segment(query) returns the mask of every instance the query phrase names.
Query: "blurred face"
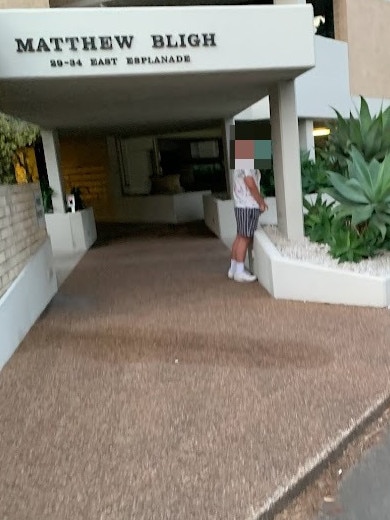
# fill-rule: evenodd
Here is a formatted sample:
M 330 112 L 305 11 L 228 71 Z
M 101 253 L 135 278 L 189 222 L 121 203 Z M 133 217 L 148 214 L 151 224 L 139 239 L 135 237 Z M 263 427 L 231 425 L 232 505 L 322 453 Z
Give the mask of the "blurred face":
M 254 165 L 255 145 L 254 140 L 235 140 L 235 169 L 253 169 Z

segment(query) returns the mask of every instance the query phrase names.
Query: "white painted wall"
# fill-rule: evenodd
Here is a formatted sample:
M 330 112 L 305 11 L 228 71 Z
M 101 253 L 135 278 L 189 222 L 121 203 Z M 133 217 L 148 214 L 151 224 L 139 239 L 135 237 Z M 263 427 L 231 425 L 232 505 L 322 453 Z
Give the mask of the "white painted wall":
M 297 112 L 299 119 L 333 119 L 335 115 L 331 107 L 335 107 L 344 115 L 348 115 L 351 105 L 349 78 L 348 45 L 346 43 L 318 36 L 314 36 L 315 52 L 315 67 L 300 76 L 295 80 L 296 90 Z M 234 117 L 236 119 L 251 120 L 255 119 L 266 120 L 270 119 L 269 99 L 266 97 Z
M 53 256 L 50 241 L 48 238 L 33 257 L 32 256 L 27 264 L 8 290 L 0 299 L 0 328 L 1 334 L 0 357 L 0 369 L 4 366 L 21 342 L 31 327 L 50 301 L 57 291 L 57 282 L 54 269 Z
M 295 81 L 296 87 L 297 111 L 299 119 L 335 119 L 335 113 L 331 107 L 335 108 L 346 118 L 351 111 L 356 114 L 356 107 L 360 108 L 360 98 L 350 95 L 348 47 L 347 43 L 318 36 L 314 36 L 316 67 L 299 76 Z M 234 117 L 235 120 L 266 120 L 270 119 L 269 98 L 266 97 Z M 390 105 L 390 100 L 384 99 L 366 98 L 370 111 L 374 114 L 378 112 L 381 107 L 385 108 Z
M 343 42 L 319 36 L 315 36 L 315 46 L 316 66 L 296 79 L 297 112 L 299 117 L 305 119 L 325 119 L 334 118 L 334 112 L 331 107 L 337 108 L 343 115 L 348 116 L 351 101 L 349 77 L 348 46 L 345 42 Z
M 219 199 L 210 194 L 203 197 L 204 213 L 204 218 L 206 226 L 230 249 L 236 235 L 236 222 L 234 212 L 234 203 L 232 199 L 225 200 Z

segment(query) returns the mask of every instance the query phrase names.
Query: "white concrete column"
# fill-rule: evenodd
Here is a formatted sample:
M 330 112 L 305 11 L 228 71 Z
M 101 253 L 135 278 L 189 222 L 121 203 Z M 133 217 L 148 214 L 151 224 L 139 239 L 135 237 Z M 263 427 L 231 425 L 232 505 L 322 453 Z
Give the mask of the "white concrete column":
M 54 190 L 52 198 L 53 208 L 53 213 L 66 213 L 65 196 L 63 182 L 60 165 L 60 149 L 58 137 L 58 132 L 55 130 L 41 130 L 42 140 L 48 177 L 50 187 Z
M 300 157 L 298 127 L 294 80 L 279 82 L 270 89 L 270 100 L 271 128 L 273 152 L 273 163 L 275 179 L 275 187 L 278 223 L 279 230 L 288 238 L 294 240 L 302 240 L 304 236 Z
M 314 161 L 315 159 L 315 143 L 313 131 L 314 129 L 313 120 L 300 120 L 298 125 L 299 129 L 299 135 L 300 149 L 304 151 L 309 151 L 310 153 L 309 157 Z
M 227 185 L 227 190 L 231 198 L 233 198 L 233 192 L 232 171 L 235 166 L 230 164 L 230 141 L 235 139 L 235 136 L 233 135 L 234 119 L 227 119 L 222 122 L 222 135 L 224 151 L 225 172 L 225 176 Z

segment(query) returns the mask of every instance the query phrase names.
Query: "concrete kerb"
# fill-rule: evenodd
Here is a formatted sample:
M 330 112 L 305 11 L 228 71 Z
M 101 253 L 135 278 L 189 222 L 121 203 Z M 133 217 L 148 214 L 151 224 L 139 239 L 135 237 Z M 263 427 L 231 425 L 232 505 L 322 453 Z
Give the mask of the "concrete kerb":
M 330 464 L 335 462 L 342 454 L 346 447 L 366 429 L 369 425 L 380 417 L 386 409 L 390 407 L 390 395 L 382 395 L 379 399 L 362 414 L 358 420 L 352 423 L 349 427 L 342 431 L 338 437 L 327 446 L 316 456 L 308 460 L 307 463 L 299 468 L 295 476 L 283 485 L 279 487 L 259 511 L 254 512 L 253 516 L 248 517 L 247 520 L 273 520 L 276 515 L 281 512 L 296 498 L 305 490 L 308 485 L 317 479 L 325 468 Z

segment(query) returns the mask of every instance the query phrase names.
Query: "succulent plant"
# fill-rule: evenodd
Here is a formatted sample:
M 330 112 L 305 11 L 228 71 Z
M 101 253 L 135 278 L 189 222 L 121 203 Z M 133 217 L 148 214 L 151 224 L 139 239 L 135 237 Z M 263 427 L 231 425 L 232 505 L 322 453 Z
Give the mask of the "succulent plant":
M 390 106 L 385 111 L 381 109 L 377 115 L 371 116 L 369 108 L 365 99 L 361 96 L 361 104 L 358 116 L 355 118 L 351 112 L 348 119 L 343 118 L 340 113 L 336 110 L 337 120 L 332 126 L 329 138 L 327 151 L 330 162 L 333 168 L 337 169 L 340 173 L 346 173 L 346 164 L 353 147 L 357 148 L 368 162 L 374 159 L 382 162 L 390 149 Z
M 359 150 L 353 147 L 348 160 L 347 158 L 348 178 L 336 172 L 328 172 L 331 187 L 323 190 L 339 203 L 333 209 L 336 218 L 350 217 L 352 226 L 364 225 L 376 228 L 384 240 L 390 221 L 390 152 L 381 164 L 376 158 L 367 162 Z

